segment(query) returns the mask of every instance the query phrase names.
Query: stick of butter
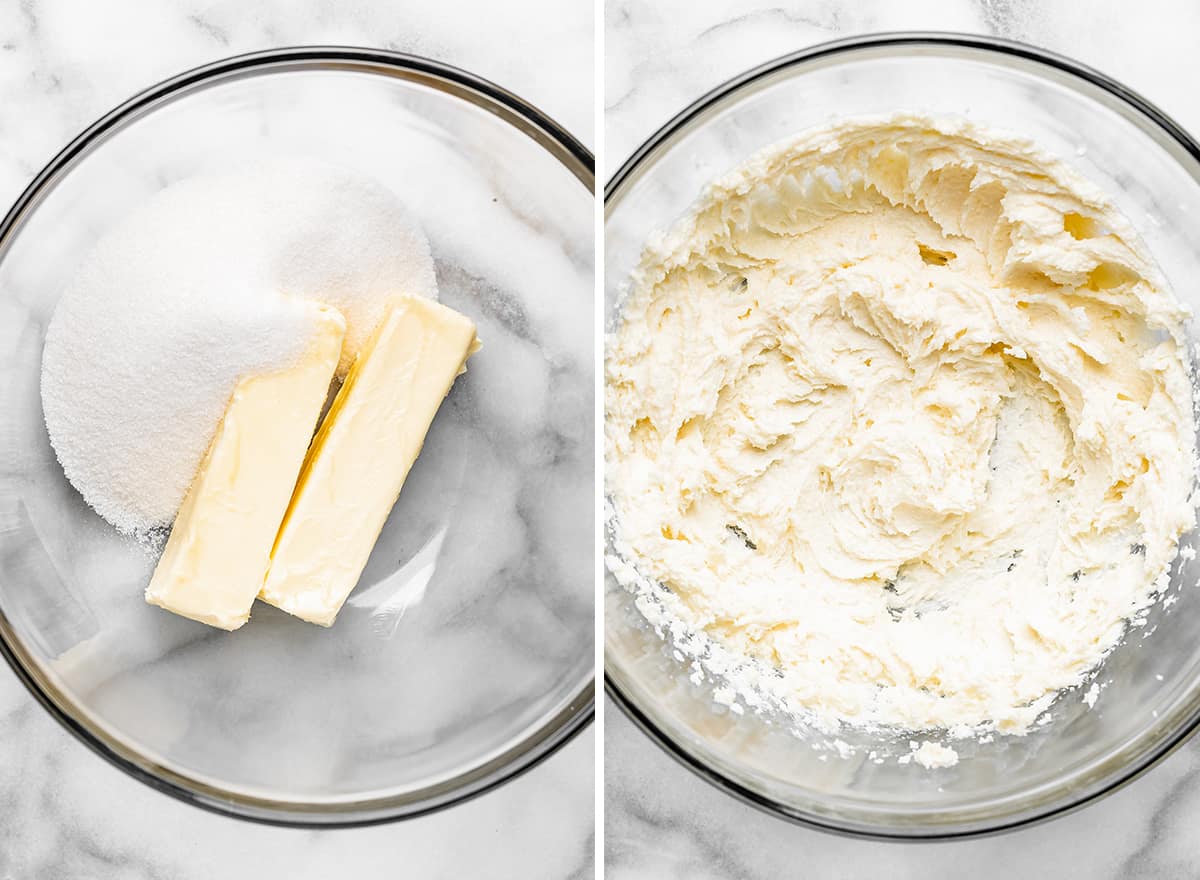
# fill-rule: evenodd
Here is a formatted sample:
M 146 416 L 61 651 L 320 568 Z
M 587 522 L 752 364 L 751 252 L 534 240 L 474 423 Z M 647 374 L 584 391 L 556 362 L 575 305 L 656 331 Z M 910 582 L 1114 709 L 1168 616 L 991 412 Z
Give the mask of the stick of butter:
M 259 598 L 307 621 L 329 627 L 356 584 L 421 447 L 436 412 L 468 358 L 478 347 L 474 325 L 467 317 L 424 297 L 400 297 L 389 309 L 354 362 L 312 444 L 272 553 L 271 564 Z
M 313 310 L 316 329 L 311 346 L 299 363 L 284 370 L 241 379 L 179 512 L 146 594 L 147 602 L 221 629 L 235 630 L 245 623 L 270 564 L 270 555 L 340 357 L 346 324 L 338 310 L 312 303 L 303 304 Z

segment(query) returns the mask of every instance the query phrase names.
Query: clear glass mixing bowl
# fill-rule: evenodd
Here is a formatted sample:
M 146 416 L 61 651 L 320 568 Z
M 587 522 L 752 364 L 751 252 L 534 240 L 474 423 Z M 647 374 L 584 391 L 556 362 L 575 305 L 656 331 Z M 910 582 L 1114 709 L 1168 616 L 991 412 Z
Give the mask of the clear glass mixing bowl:
M 0 228 L 0 650 L 39 701 L 83 742 L 142 781 L 199 805 L 255 820 L 319 826 L 357 824 L 406 817 L 442 807 L 497 785 L 553 751 L 591 719 L 594 687 L 594 526 L 593 157 L 536 109 L 488 82 L 424 59 L 377 51 L 305 47 L 238 57 L 181 75 L 130 100 L 83 133 L 36 178 Z M 44 331 L 67 278 L 96 238 L 161 187 L 184 177 L 277 155 L 310 156 L 368 174 L 398 193 L 429 233 L 443 301 L 475 317 L 485 346 L 443 407 L 357 589 L 332 630 L 307 625 L 259 602 L 244 629 L 228 634 L 167 614 L 141 599 L 155 560 L 103 522 L 67 483 L 51 449 L 42 418 L 38 380 Z
M 1145 627 L 1133 629 L 1097 673 L 1103 687 L 1093 709 L 1085 702 L 1086 687 L 1065 693 L 1053 706 L 1052 721 L 1025 736 L 953 742 L 961 761 L 954 767 L 931 770 L 895 759 L 910 750 L 909 736 L 882 737 L 846 729 L 837 735 L 854 754 L 844 759 L 827 748 L 829 735 L 794 730 L 785 720 L 732 711 L 712 698 L 720 678 L 689 681 L 690 668 L 634 607 L 633 597 L 607 576 L 605 594 L 606 691 L 647 733 L 683 763 L 732 794 L 782 816 L 832 830 L 896 838 L 951 837 L 1009 828 L 1069 810 L 1120 786 L 1186 739 L 1200 719 L 1199 565 L 1193 560 L 1173 566 L 1169 603 L 1156 604 Z M 698 195 L 704 184 L 773 142 L 840 117 L 908 110 L 967 116 L 988 125 L 1028 136 L 1106 189 L 1142 236 L 1181 300 L 1200 310 L 1200 250 L 1195 231 L 1200 215 L 1200 146 L 1150 103 L 1094 71 L 1029 47 L 989 39 L 954 35 L 898 34 L 831 43 L 785 57 L 742 75 L 693 104 L 647 141 L 614 176 L 606 190 L 606 328 L 616 327 L 620 291 L 651 232 L 668 227 Z M 888 759 L 875 764 L 871 752 Z

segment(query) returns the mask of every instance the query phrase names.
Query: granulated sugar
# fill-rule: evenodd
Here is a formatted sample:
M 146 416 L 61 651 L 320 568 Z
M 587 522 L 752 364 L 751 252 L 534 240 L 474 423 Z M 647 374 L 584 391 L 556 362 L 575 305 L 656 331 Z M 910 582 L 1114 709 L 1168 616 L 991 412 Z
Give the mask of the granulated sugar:
M 437 297 L 433 266 L 427 240 L 389 190 L 351 172 L 306 160 L 288 160 L 246 167 L 232 173 L 192 178 L 166 188 L 104 237 L 81 264 L 58 305 L 47 332 L 42 367 L 42 400 L 50 439 L 67 476 L 91 506 L 122 531 L 138 533 L 172 521 L 238 381 L 245 376 L 285 368 L 303 353 L 314 328 L 292 298 L 316 299 L 340 309 L 348 323 L 339 375 L 343 375 L 392 296 L 408 292 Z

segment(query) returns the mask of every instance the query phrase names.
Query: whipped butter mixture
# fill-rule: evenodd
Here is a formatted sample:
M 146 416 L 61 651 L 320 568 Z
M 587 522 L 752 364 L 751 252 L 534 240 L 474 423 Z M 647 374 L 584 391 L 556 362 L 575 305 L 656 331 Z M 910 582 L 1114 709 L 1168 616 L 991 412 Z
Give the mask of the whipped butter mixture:
M 709 187 L 689 215 L 646 250 L 607 353 L 606 455 L 621 571 L 667 587 L 677 616 L 728 649 L 772 670 L 764 677 L 788 704 L 828 719 L 917 729 L 981 724 L 1019 733 L 1065 688 L 1079 683 L 1162 587 L 1180 535 L 1193 524 L 1194 427 L 1180 307 L 1128 225 L 1101 193 L 1031 144 L 959 121 L 900 116 L 848 122 L 773 148 Z

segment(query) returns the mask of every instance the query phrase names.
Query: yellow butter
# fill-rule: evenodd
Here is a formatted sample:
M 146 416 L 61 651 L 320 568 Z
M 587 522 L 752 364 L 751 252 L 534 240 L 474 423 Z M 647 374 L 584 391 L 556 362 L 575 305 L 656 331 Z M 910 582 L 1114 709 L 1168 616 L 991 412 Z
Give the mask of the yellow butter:
M 461 314 L 423 297 L 403 297 L 390 307 L 357 358 L 314 439 L 274 547 L 270 568 L 259 598 L 307 621 L 329 627 L 359 578 L 440 405 L 470 354 L 477 348 L 474 323 Z
M 317 329 L 312 345 L 300 364 L 280 371 L 243 379 L 236 387 L 230 403 L 175 520 L 175 524 L 146 593 L 146 601 L 180 615 L 230 631 L 245 623 L 269 566 L 272 546 L 283 518 L 338 363 L 346 327 L 343 317 L 333 308 L 311 304 Z

